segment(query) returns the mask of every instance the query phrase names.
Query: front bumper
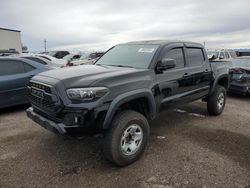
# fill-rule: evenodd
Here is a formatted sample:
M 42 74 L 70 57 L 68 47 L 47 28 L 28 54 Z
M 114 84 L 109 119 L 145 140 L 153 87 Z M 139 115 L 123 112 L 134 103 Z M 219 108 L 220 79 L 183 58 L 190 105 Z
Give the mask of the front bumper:
M 43 117 L 34 111 L 33 107 L 31 107 L 26 110 L 26 112 L 28 117 L 41 126 L 50 131 L 55 133 L 62 134 L 66 134 L 66 129 L 69 128 L 69 127 L 62 123 L 56 123 L 44 117 Z M 70 126 L 71 129 L 72 128 L 76 128 L 80 126 L 76 125 L 74 126 Z

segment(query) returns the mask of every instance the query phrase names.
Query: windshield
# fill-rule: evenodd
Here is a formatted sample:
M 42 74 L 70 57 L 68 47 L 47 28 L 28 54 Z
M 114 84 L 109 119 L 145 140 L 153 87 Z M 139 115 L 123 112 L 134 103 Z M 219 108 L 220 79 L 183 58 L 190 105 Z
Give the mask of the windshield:
M 219 52 L 217 51 L 207 51 L 207 54 L 209 59 L 213 57 L 213 59 L 217 59 L 219 55 Z
M 122 45 L 118 45 L 114 47 L 105 54 L 98 60 L 96 64 L 99 65 L 105 65 L 123 67 L 141 68 L 144 69 L 148 68 L 149 65 L 159 45 L 150 45 L 124 44 Z
M 62 58 L 66 60 L 71 60 L 74 56 L 74 54 L 69 54 L 65 56 Z
M 54 56 L 55 56 L 56 52 L 52 51 L 47 53 L 49 54 L 47 55 Z

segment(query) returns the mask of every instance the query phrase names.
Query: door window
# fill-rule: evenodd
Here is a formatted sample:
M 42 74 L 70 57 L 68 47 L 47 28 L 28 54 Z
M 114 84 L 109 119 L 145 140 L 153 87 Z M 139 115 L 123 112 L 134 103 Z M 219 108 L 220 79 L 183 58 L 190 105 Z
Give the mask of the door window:
M 183 50 L 182 48 L 174 48 L 176 49 L 172 49 L 167 52 L 164 56 L 163 58 L 167 58 L 174 59 L 176 62 L 176 68 L 183 68 L 185 65 Z
M 0 72 L 0 76 L 12 75 L 16 74 L 20 74 L 25 72 L 24 66 L 22 62 L 21 61 L 11 60 L 0 60 L 0 68 L 1 66 Z
M 198 48 L 187 48 L 187 57 L 189 61 L 189 66 L 193 67 L 194 66 L 200 66 L 204 63 L 205 59 L 202 49 Z

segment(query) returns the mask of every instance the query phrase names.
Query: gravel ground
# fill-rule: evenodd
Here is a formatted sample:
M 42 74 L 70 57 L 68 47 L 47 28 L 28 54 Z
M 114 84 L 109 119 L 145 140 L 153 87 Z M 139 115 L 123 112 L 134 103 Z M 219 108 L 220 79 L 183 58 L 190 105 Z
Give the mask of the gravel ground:
M 228 188 L 233 187 L 250 188 L 250 97 L 245 97 L 230 95 L 224 112 L 221 116 L 217 117 L 208 116 L 205 103 L 197 102 L 172 110 L 162 113 L 160 117 L 150 123 L 151 127 L 151 135 L 149 144 L 146 151 L 141 159 L 128 167 L 122 168 L 115 167 L 103 158 L 101 151 L 102 136 L 86 137 L 75 139 L 54 135 L 26 118 L 24 106 L 7 109 L 0 111 L 0 187 L 123 187 L 152 187 L 156 188 L 185 187 L 197 187 L 206 188 L 213 187 Z

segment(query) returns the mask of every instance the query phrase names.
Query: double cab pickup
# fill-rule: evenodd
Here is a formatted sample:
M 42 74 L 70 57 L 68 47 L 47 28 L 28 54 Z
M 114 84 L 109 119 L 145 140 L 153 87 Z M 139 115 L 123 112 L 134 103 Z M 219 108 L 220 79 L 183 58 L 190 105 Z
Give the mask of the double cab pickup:
M 72 135 L 92 132 L 104 134 L 103 143 L 103 152 L 106 158 L 118 166 L 125 166 L 130 164 L 137 160 L 143 153 L 146 147 L 149 137 L 150 130 L 149 121 L 155 118 L 163 110 L 181 105 L 201 99 L 207 104 L 207 110 L 210 115 L 219 115 L 222 113 L 226 103 L 226 91 L 228 87 L 228 66 L 223 62 L 213 63 L 209 62 L 205 49 L 201 44 L 192 42 L 178 41 L 141 41 L 121 44 L 114 46 L 109 50 L 93 65 L 84 65 L 57 70 L 53 70 L 41 73 L 32 78 L 29 85 L 31 106 L 27 111 L 27 116 L 43 127 L 56 133 L 68 135 Z

